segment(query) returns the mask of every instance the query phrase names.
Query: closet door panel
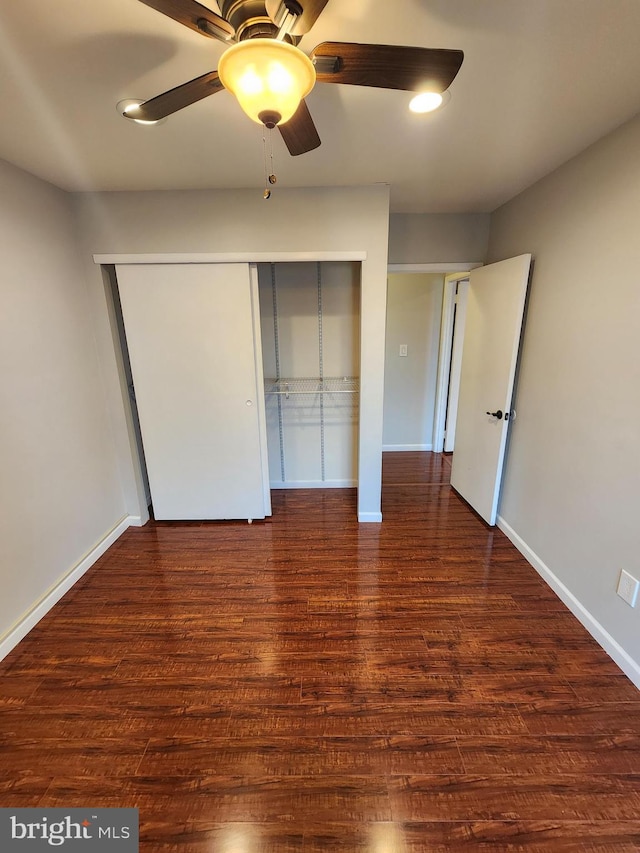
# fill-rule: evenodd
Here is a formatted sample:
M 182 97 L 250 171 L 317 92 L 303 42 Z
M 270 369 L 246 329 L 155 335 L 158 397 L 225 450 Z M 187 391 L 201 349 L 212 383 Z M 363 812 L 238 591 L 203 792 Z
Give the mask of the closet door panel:
M 260 361 L 255 352 L 251 282 L 247 264 L 161 264 L 117 266 L 117 276 L 155 518 L 162 520 L 260 518 L 265 516 L 260 423 L 258 415 L 257 370 Z

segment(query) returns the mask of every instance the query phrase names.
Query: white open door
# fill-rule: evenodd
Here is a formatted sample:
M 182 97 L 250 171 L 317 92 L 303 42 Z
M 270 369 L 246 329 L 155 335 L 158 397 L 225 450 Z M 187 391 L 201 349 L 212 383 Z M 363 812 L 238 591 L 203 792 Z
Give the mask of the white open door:
M 266 452 L 266 434 L 261 414 L 262 386 L 261 355 L 256 346 L 257 289 L 253 287 L 248 264 L 154 264 L 117 266 L 117 277 L 155 519 L 163 520 L 264 518 L 270 511 L 268 492 L 265 488 L 263 459 Z
M 452 464 L 451 484 L 485 521 L 494 526 L 496 518 L 517 361 L 531 261 L 531 255 L 527 254 L 476 269 L 470 273 L 457 418 L 455 449 Z

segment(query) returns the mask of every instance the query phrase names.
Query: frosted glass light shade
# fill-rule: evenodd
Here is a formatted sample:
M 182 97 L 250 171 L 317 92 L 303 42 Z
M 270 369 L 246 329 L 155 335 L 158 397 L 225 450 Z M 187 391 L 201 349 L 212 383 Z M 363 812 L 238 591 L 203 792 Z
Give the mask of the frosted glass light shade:
M 235 95 L 245 113 L 257 123 L 265 123 L 264 115 L 270 116 L 275 124 L 284 124 L 294 115 L 301 101 L 312 89 L 316 79 L 315 69 L 310 59 L 296 47 L 287 43 L 269 39 L 255 38 L 238 43 L 225 51 L 219 61 L 218 74 L 223 85 Z

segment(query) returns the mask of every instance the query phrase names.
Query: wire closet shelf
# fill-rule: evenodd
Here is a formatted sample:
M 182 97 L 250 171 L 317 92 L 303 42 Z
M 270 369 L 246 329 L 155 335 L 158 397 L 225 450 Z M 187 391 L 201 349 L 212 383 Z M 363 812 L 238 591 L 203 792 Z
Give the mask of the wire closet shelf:
M 359 377 L 338 377 L 324 378 L 312 377 L 314 378 L 265 379 L 265 394 L 285 396 L 287 398 L 291 395 L 346 394 L 357 394 L 359 390 Z

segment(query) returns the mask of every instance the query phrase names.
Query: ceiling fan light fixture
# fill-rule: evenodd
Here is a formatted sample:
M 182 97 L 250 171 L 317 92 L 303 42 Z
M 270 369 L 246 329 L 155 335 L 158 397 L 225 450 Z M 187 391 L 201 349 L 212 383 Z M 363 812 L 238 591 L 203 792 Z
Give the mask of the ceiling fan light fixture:
M 260 124 L 267 124 L 264 117 L 268 117 L 268 126 L 285 123 L 292 118 L 301 102 L 315 85 L 316 74 L 312 61 L 294 45 L 272 39 L 254 38 L 232 46 L 221 56 L 218 67 L 218 75 L 225 88 L 234 94 L 245 113 L 254 121 Z
M 410 102 L 409 108 L 412 112 L 419 113 L 423 113 L 432 112 L 446 105 L 450 99 L 450 93 L 448 89 L 441 93 L 430 91 L 421 92 L 415 95 Z

